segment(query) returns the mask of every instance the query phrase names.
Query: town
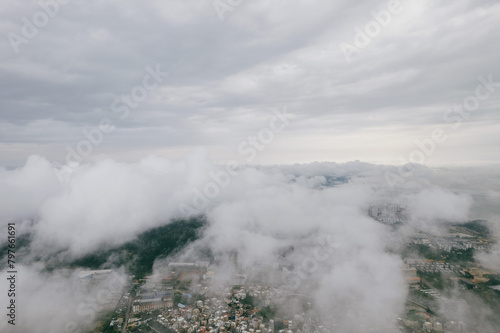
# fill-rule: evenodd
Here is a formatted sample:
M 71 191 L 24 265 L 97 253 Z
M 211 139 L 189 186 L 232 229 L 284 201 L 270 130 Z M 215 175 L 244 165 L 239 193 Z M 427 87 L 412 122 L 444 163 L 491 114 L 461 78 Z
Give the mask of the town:
M 287 279 L 289 272 L 287 262 L 282 262 L 263 268 L 268 274 L 262 279 L 243 271 L 235 272 L 221 279 L 225 273 L 221 271 L 216 257 L 213 261 L 201 261 L 183 262 L 167 261 L 162 270 L 153 275 L 137 279 L 131 275 L 123 292 L 112 299 L 97 324 L 96 330 L 101 332 L 214 333 L 306 333 L 339 332 L 334 313 L 327 319 L 314 312 L 315 300 L 305 290 L 298 289 Z M 401 254 L 403 265 L 401 272 L 406 281 L 408 292 L 405 307 L 391 325 L 399 332 L 489 333 L 494 331 L 480 330 L 482 324 L 469 304 L 476 299 L 483 299 L 494 311 L 500 309 L 500 274 L 482 267 L 474 258 L 474 254 L 490 251 L 492 243 L 496 241 L 489 235 L 481 220 L 459 225 L 450 224 L 446 234 L 435 235 L 418 232 L 407 239 Z M 394 227 L 407 222 L 406 206 L 383 204 L 370 207 L 367 215 L 379 222 Z M 91 280 L 110 274 L 112 270 L 88 272 L 81 274 L 82 279 Z M 376 327 L 367 326 L 366 332 L 386 332 Z

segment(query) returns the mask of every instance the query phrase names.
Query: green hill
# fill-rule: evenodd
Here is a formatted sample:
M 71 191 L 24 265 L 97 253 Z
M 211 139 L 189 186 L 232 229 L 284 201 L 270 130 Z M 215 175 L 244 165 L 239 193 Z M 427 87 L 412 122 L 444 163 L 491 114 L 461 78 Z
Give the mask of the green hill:
M 104 269 L 113 266 L 125 265 L 130 273 L 138 278 L 144 277 L 152 272 L 153 263 L 156 258 L 163 258 L 178 251 L 194 240 L 198 239 L 200 233 L 206 222 L 203 218 L 194 218 L 187 220 L 176 220 L 166 225 L 149 230 L 141 234 L 134 240 L 119 247 L 104 251 L 96 252 L 85 256 L 71 262 L 69 266 L 76 267 L 85 267 L 91 269 Z

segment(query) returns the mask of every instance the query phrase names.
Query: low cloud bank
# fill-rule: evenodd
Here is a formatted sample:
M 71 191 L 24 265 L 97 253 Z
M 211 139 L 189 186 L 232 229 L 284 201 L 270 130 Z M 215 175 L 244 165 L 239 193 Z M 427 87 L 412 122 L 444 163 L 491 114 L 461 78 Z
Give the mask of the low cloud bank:
M 14 170 L 0 170 L 0 213 L 3 221 L 15 221 L 19 233 L 30 233 L 32 238 L 30 251 L 24 260 L 33 264 L 20 267 L 19 322 L 31 332 L 56 330 L 72 321 L 81 328 L 92 321 L 91 315 L 82 316 L 75 312 L 84 300 L 75 287 L 74 271 L 58 270 L 46 273 L 41 262 L 33 263 L 34 258 L 51 258 L 55 255 L 67 258 L 76 258 L 103 249 L 117 246 L 133 239 L 140 233 L 175 219 L 203 213 L 209 223 L 201 238 L 177 256 L 189 257 L 208 249 L 221 261 L 219 279 L 227 281 L 234 272 L 264 270 L 276 263 L 286 263 L 289 267 L 287 279 L 291 286 L 312 295 L 318 314 L 349 333 L 371 325 L 390 330 L 405 301 L 407 290 L 401 270 L 401 258 L 387 250 L 392 246 L 386 242 L 395 238 L 394 230 L 369 218 L 366 213 L 370 203 L 391 202 L 406 205 L 411 215 L 406 228 L 402 228 L 401 236 L 410 230 L 429 230 L 443 223 L 467 221 L 475 203 L 471 194 L 455 190 L 452 179 L 436 184 L 433 169 L 419 167 L 403 186 L 395 188 L 385 182 L 384 173 L 397 168 L 357 162 L 343 163 L 315 163 L 303 165 L 267 167 L 242 166 L 229 173 L 225 166 L 215 165 L 203 151 L 197 151 L 178 161 L 152 156 L 131 164 L 107 159 L 81 165 L 74 170 L 64 182 L 59 182 L 50 163 L 41 156 L 31 156 L 24 167 Z M 97 296 L 100 286 L 91 286 L 85 293 Z M 492 194 L 493 190 L 486 184 L 474 190 Z M 2 240 L 6 239 L 6 226 L 0 231 Z M 484 257 L 485 261 L 495 264 L 492 258 Z M 154 272 L 162 268 L 159 261 Z

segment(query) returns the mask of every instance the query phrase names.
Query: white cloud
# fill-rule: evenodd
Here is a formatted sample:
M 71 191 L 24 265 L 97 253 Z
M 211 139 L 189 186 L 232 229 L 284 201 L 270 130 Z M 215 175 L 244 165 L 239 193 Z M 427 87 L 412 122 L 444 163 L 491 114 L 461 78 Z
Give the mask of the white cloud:
M 337 311 L 343 315 L 332 319 L 342 327 L 347 327 L 353 317 L 363 312 L 367 321 L 361 321 L 354 328 L 359 329 L 368 322 L 383 326 L 397 316 L 406 296 L 406 290 L 400 270 L 401 259 L 388 252 L 388 248 L 398 248 L 397 244 L 387 243 L 413 230 L 432 231 L 444 221 L 458 222 L 467 220 L 478 193 L 489 195 L 496 193 L 493 183 L 483 179 L 497 174 L 492 168 L 484 177 L 469 170 L 465 173 L 475 175 L 469 180 L 475 184 L 468 187 L 466 178 L 456 178 L 463 170 L 435 170 L 423 167 L 415 169 L 414 175 L 401 187 L 391 188 L 385 182 L 384 174 L 387 169 L 397 173 L 396 167 L 374 165 L 358 162 L 262 167 L 240 166 L 238 173 L 224 186 L 197 211 L 206 215 L 208 223 L 200 240 L 192 244 L 183 255 L 188 257 L 206 249 L 226 260 L 220 273 L 222 280 L 238 269 L 258 270 L 262 264 L 271 264 L 283 259 L 279 256 L 288 251 L 286 260 L 302 272 L 298 282 L 301 288 L 316 296 L 319 308 L 336 309 L 339 302 L 346 305 Z M 184 216 L 180 208 L 182 204 L 193 205 L 193 201 L 208 183 L 216 183 L 210 175 L 225 170 L 225 166 L 214 165 L 203 150 L 198 150 L 177 162 L 156 156 L 149 156 L 136 163 L 125 163 L 104 159 L 77 166 L 64 183 L 59 183 L 50 164 L 43 158 L 33 155 L 21 169 L 0 171 L 0 183 L 4 199 L 2 213 L 17 221 L 18 231 L 32 233 L 33 243 L 24 260 L 30 261 L 35 256 L 50 259 L 52 255 L 75 257 L 124 243 L 150 228 L 166 224 L 173 218 Z M 392 230 L 368 217 L 366 211 L 369 203 L 380 201 L 407 203 L 411 215 L 411 223 L 398 237 Z M 41 272 L 41 265 L 33 269 L 33 283 L 28 283 L 29 288 L 36 288 L 38 281 L 56 276 Z M 326 237 L 330 246 L 327 252 L 318 253 L 318 240 L 323 242 Z M 472 197 L 456 187 L 458 183 L 461 188 L 471 188 L 476 191 Z M 482 258 L 494 266 L 492 258 Z M 38 303 L 39 295 L 35 293 L 33 301 Z M 238 266 L 233 265 L 235 252 Z M 325 254 L 325 259 L 316 259 Z
M 469 211 L 472 201 L 468 195 L 460 194 L 456 194 L 450 191 L 435 187 L 433 188 L 425 189 L 414 195 L 408 196 L 408 205 L 414 217 L 418 219 L 423 219 L 434 222 L 436 221 L 459 222 L 467 221 Z

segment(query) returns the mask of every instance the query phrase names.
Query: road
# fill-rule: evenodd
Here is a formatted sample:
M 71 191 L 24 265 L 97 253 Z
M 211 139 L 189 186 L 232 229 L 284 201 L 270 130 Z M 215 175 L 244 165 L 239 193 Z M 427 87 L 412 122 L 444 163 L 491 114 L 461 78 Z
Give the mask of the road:
M 132 299 L 134 298 L 130 294 L 128 304 L 126 312 L 125 320 L 124 320 L 122 329 L 122 333 L 126 333 L 126 328 L 127 330 L 129 316 L 131 308 Z
M 417 296 L 413 295 L 408 295 L 408 296 L 407 300 L 425 309 L 427 309 L 433 314 L 439 313 L 438 312 L 439 308 L 438 307 L 435 300 L 432 300 Z

